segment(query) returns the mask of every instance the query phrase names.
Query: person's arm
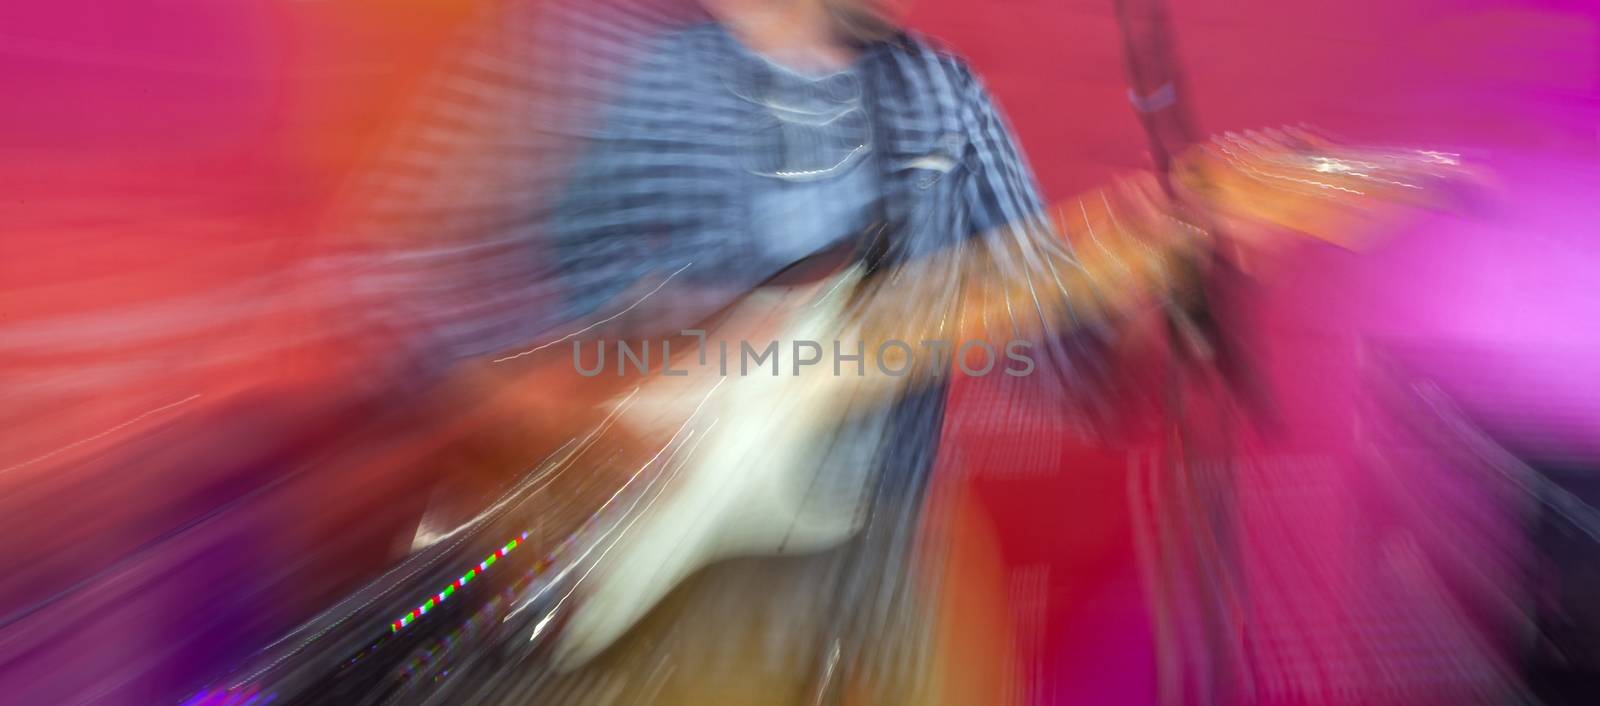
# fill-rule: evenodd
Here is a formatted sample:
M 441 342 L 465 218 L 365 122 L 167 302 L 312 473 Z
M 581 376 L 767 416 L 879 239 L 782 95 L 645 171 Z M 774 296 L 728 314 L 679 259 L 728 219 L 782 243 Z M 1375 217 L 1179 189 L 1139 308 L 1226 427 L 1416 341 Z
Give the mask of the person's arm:
M 956 88 L 962 108 L 961 117 L 967 133 L 974 171 L 966 197 L 971 211 L 973 231 L 981 233 L 994 231 L 1007 226 L 1027 229 L 1026 237 L 1057 240 L 1049 231 L 1045 205 L 1034 172 L 1019 147 L 1008 121 L 981 80 L 964 64 L 958 68 Z
M 974 233 L 955 247 L 907 262 L 868 285 L 872 295 L 860 297 L 862 319 L 868 339 L 988 341 L 998 349 L 1014 339 L 1045 341 L 1102 327 L 1127 313 L 1128 308 L 1164 295 L 1176 262 L 1205 241 L 1189 224 L 1175 218 L 1161 189 L 1151 180 L 1125 182 L 1046 208 L 1032 172 L 1000 110 L 977 78 L 962 68 L 956 86 L 968 135 L 968 175 L 963 196 Z
M 608 104 L 597 113 L 547 218 L 552 275 L 561 291 L 558 334 L 595 327 L 591 334 L 624 337 L 673 333 L 694 326 L 736 298 L 740 291 L 689 282 L 707 254 L 719 251 L 718 234 L 683 227 L 707 210 L 724 207 L 683 186 L 684 182 L 714 182 L 718 177 L 700 156 L 716 146 L 704 141 L 723 137 L 696 124 L 701 94 L 687 74 L 691 48 L 681 35 L 669 34 L 644 49 Z

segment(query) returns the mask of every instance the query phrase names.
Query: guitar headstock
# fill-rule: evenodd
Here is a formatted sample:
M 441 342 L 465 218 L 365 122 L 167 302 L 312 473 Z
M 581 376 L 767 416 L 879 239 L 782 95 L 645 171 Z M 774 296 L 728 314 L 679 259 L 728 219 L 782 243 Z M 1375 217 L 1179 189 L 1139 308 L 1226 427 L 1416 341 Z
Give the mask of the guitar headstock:
M 1231 236 L 1252 240 L 1264 232 L 1290 230 L 1353 250 L 1365 247 L 1375 224 L 1401 210 L 1446 208 L 1455 204 L 1462 184 L 1470 183 L 1476 176 L 1458 154 L 1422 149 L 1351 146 L 1304 126 L 1224 133 L 1182 155 L 1174 166 L 1174 182 L 1194 201 L 1212 213 Z

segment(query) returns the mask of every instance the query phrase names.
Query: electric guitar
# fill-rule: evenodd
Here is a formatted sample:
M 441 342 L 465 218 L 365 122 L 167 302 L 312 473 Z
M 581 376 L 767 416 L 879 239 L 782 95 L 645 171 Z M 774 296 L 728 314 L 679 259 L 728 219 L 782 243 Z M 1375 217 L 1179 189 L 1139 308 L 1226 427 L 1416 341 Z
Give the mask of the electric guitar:
M 926 357 L 918 342 L 985 343 L 995 352 L 1014 341 L 1039 341 L 1070 329 L 1107 326 L 1141 306 L 1156 306 L 1184 262 L 1211 246 L 1208 234 L 1187 215 L 1200 207 L 1239 220 L 1336 241 L 1342 234 L 1334 216 L 1382 203 L 1413 203 L 1429 197 L 1460 167 L 1445 154 L 1347 150 L 1298 130 L 1221 138 L 1179 162 L 1198 203 L 1174 204 L 1151 178 L 1131 180 L 1054 206 L 1047 222 L 1023 223 L 935 255 L 875 273 L 855 264 L 811 284 L 758 289 L 726 313 L 694 350 L 675 354 L 675 376 L 657 369 L 608 402 L 618 428 L 655 430 L 633 477 L 651 485 L 630 510 L 592 540 L 602 547 L 574 600 L 554 610 L 567 611 L 555 653 L 558 665 L 579 666 L 616 641 L 674 587 L 700 568 L 728 557 L 812 552 L 839 545 L 859 530 L 867 484 L 867 454 L 819 454 L 818 450 L 870 439 L 883 431 L 885 408 L 911 387 L 951 374 L 966 361 Z M 820 364 L 795 365 L 796 340 L 862 352 L 861 374 L 850 374 L 857 361 L 847 362 L 839 375 L 827 350 Z M 743 345 L 753 342 L 757 348 L 776 342 L 775 372 L 746 373 Z M 737 363 L 722 351 L 739 351 Z

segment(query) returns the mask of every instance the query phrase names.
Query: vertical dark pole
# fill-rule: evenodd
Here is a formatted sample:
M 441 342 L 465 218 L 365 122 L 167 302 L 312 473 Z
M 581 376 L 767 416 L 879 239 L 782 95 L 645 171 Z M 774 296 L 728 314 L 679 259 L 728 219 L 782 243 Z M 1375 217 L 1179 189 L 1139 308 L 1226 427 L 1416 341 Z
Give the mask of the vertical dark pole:
M 1198 140 L 1189 97 L 1179 65 L 1168 7 L 1163 0 L 1113 0 L 1123 40 L 1124 57 L 1130 85 L 1129 97 L 1146 131 L 1156 169 L 1164 185 L 1168 185 L 1173 156 Z
M 1230 423 L 1233 382 L 1241 381 L 1239 354 L 1217 324 L 1213 291 L 1217 276 L 1226 277 L 1235 271 L 1220 247 L 1212 247 L 1209 256 L 1196 258 L 1180 273 L 1173 302 L 1169 307 L 1170 334 L 1175 354 L 1167 383 L 1169 423 L 1167 462 L 1156 465 L 1157 476 L 1150 485 L 1160 530 L 1149 538 L 1158 545 L 1147 555 L 1160 557 L 1151 577 L 1157 647 L 1161 703 L 1232 704 L 1247 699 L 1251 691 L 1243 634 L 1242 568 L 1237 533 L 1234 468 L 1236 427 Z M 1180 63 L 1166 0 L 1114 0 L 1130 87 L 1128 97 L 1146 132 L 1157 177 L 1174 204 L 1218 239 L 1215 227 L 1173 182 L 1176 159 L 1200 140 Z M 1196 415 L 1196 402 L 1203 403 L 1203 412 Z

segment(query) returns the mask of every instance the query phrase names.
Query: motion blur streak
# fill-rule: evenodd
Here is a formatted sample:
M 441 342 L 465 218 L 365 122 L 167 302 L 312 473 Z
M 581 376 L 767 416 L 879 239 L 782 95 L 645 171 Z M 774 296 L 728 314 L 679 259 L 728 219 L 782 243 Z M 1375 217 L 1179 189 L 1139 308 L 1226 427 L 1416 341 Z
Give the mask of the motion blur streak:
M 1600 237 L 1600 12 L 1590 0 L 1043 0 L 886 2 L 927 45 L 882 39 L 868 3 L 823 2 L 869 58 L 818 80 L 810 57 L 717 44 L 736 7 L 810 7 L 809 1 L 661 0 L 64 0 L 0 8 L 0 559 L 0 704 L 788 703 L 1341 705 L 1595 702 L 1600 699 L 1600 509 Z M 829 375 L 825 364 L 792 375 L 728 377 L 686 350 L 752 341 L 867 342 L 942 339 L 1037 343 L 1037 374 L 968 376 L 951 359 L 898 378 Z M 669 340 L 687 374 L 575 376 L 570 345 Z M 859 245 L 770 259 L 805 239 L 808 223 L 860 230 Z M 810 178 L 876 169 L 891 186 Z M 700 73 L 735 56 L 767 74 Z M 960 220 L 949 243 L 932 214 Z

